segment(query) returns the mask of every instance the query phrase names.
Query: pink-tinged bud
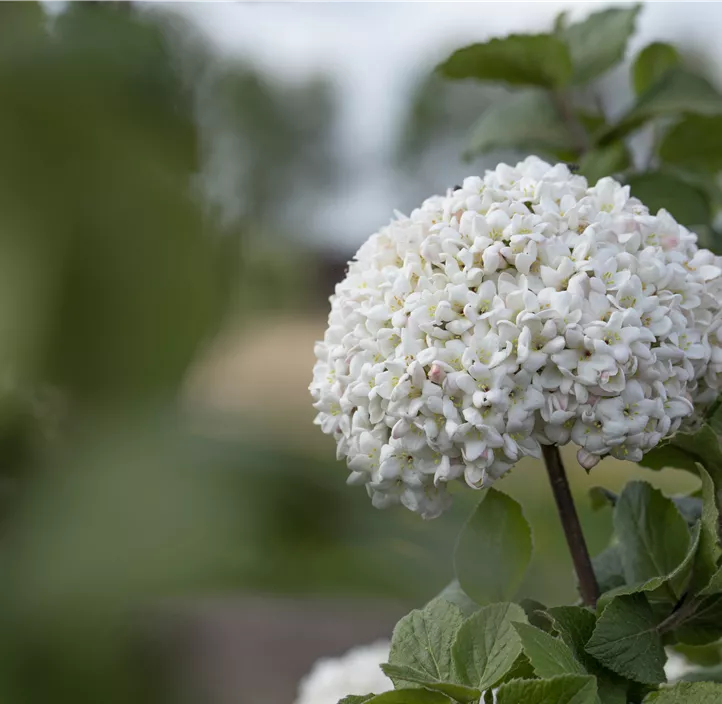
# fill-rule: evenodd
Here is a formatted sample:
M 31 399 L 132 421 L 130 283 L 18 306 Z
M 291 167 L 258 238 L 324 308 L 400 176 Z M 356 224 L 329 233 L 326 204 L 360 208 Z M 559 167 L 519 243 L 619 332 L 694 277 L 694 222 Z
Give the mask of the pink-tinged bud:
M 402 437 L 408 433 L 410 429 L 410 425 L 407 420 L 403 419 L 399 419 L 393 426 L 391 435 L 394 439 L 398 439 Z
M 592 468 L 598 464 L 601 458 L 597 455 L 592 454 L 583 449 L 579 449 L 577 453 L 577 459 L 579 463 L 586 471 L 590 471 Z
M 430 368 L 428 379 L 434 383 L 441 385 L 446 377 L 446 373 L 441 366 L 437 363 L 433 363 Z

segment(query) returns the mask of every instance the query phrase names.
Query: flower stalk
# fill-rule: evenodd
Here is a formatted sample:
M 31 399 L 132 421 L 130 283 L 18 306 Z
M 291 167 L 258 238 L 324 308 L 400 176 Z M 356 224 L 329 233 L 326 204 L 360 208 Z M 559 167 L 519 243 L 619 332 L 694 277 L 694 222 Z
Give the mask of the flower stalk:
M 542 451 L 552 490 L 578 580 L 581 596 L 585 605 L 594 608 L 599 597 L 599 587 L 593 569 L 589 553 L 580 523 L 558 447 L 554 445 L 542 445 Z

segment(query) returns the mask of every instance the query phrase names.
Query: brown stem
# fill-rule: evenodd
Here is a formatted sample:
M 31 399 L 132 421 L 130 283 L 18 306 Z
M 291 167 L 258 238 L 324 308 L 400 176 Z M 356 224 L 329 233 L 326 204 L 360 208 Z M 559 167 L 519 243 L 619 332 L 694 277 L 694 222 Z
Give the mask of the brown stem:
M 551 445 L 542 445 L 543 454 L 552 489 L 567 542 L 569 547 L 579 584 L 580 591 L 584 604 L 591 607 L 595 607 L 599 594 L 599 589 L 566 475 L 557 446 Z

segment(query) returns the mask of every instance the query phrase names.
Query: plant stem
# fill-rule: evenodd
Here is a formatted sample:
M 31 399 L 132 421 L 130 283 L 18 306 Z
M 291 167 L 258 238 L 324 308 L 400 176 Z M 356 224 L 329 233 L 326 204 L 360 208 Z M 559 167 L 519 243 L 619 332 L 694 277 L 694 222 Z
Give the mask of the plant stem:
M 580 591 L 584 604 L 591 607 L 595 607 L 599 594 L 599 589 L 569 485 L 558 448 L 554 445 L 542 445 L 542 450 L 552 489 L 565 535 L 578 579 Z

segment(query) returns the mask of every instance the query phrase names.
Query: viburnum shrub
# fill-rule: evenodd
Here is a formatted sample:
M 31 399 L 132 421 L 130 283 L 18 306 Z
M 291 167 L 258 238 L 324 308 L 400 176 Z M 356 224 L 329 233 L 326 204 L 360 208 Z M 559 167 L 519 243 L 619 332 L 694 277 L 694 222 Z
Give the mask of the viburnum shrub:
M 720 391 L 722 387 L 722 259 L 698 244 L 698 232 L 715 245 L 710 222 L 719 193 L 713 173 L 722 168 L 722 148 L 708 136 L 722 132 L 722 98 L 705 79 L 685 69 L 674 47 L 656 42 L 639 53 L 632 70 L 637 102 L 612 125 L 600 114 L 578 109 L 573 91 L 612 67 L 622 56 L 640 7 L 607 9 L 569 27 L 561 17 L 551 34 L 509 36 L 460 49 L 438 68 L 446 77 L 502 81 L 526 89 L 483 114 L 474 132 L 474 151 L 534 145 L 562 162 L 554 165 L 532 155 L 514 166 L 504 164 L 426 201 L 407 216 L 400 214 L 362 245 L 332 297 L 328 329 L 317 347 L 312 390 L 320 428 L 336 440 L 338 457 L 349 466 L 348 484 L 363 486 L 378 509 L 400 504 L 430 520 L 448 508 L 455 489 L 480 491 L 481 500 L 458 538 L 454 560 L 457 579 L 440 595 L 396 624 L 384 672 L 396 688 L 387 693 L 346 696 L 341 703 L 636 704 L 714 704 L 722 697 L 722 579 L 720 529 L 722 466 Z M 514 603 L 532 553 L 531 531 L 518 503 L 492 485 L 526 455 L 543 459 L 575 569 L 580 599 L 575 605 L 549 607 L 526 598 Z M 579 463 L 589 472 L 608 456 L 656 469 L 672 466 L 696 473 L 700 488 L 689 496 L 668 498 L 645 482 L 631 481 L 619 495 L 597 488 L 592 500 L 612 505 L 614 532 L 610 546 L 594 558 L 589 556 L 558 448 L 573 443 Z M 633 166 L 626 139 L 640 126 L 658 119 L 645 171 Z M 668 657 L 676 652 L 698 667 L 670 685 L 664 672 Z
M 377 508 L 399 503 L 431 519 L 450 503 L 449 484 L 486 490 L 457 545 L 458 585 L 397 625 L 385 673 L 406 693 L 375 697 L 374 701 L 472 702 L 498 686 L 498 701 L 633 702 L 664 681 L 665 644 L 710 642 L 722 635 L 722 586 L 715 476 L 703 451 L 722 454 L 704 419 L 722 384 L 722 259 L 697 246 L 696 237 L 663 210 L 654 215 L 622 185 L 607 177 L 591 187 L 564 164 L 553 166 L 531 156 L 514 167 L 502 165 L 396 219 L 362 246 L 334 295 L 327 334 L 318 347 L 312 388 L 321 428 L 334 436 L 350 470 L 349 483 L 364 485 Z M 671 447 L 693 446 L 703 494 L 676 504 L 644 483 L 632 482 L 615 498 L 615 543 L 591 564 L 557 447 L 575 442 L 580 463 L 589 470 L 607 455 L 639 462 L 671 437 Z M 508 603 L 520 585 L 531 550 L 530 530 L 517 503 L 489 486 L 526 455 L 544 458 L 577 571 L 583 605 L 547 609 L 538 603 Z M 684 434 L 703 426 L 698 440 Z

